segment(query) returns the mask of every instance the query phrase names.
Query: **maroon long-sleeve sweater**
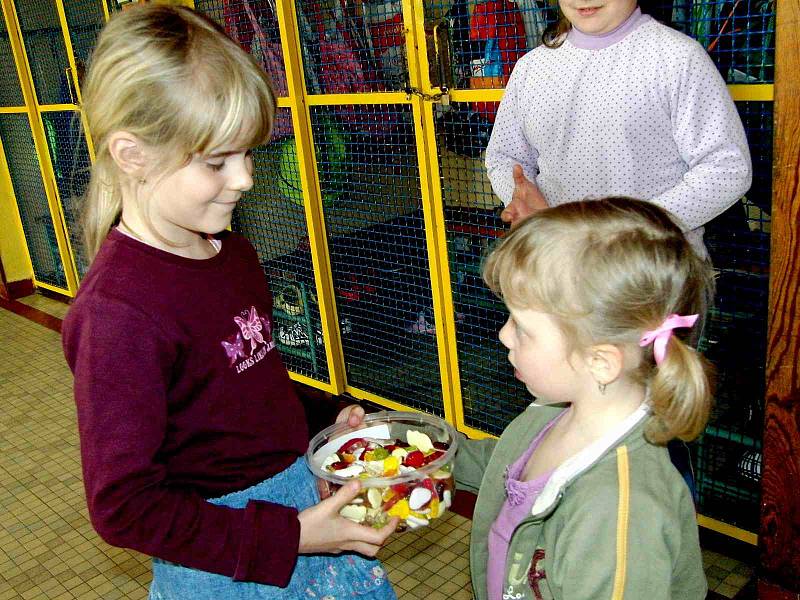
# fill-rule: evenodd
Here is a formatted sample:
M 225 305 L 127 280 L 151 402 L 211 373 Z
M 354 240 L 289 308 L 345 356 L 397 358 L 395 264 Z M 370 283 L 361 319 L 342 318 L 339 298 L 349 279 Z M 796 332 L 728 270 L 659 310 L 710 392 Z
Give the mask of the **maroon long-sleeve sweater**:
M 299 539 L 297 510 L 270 503 L 251 501 L 244 510 L 209 504 L 205 499 L 244 489 L 287 468 L 307 449 L 308 433 L 303 410 L 271 337 L 271 297 L 254 248 L 237 234 L 224 235 L 220 252 L 209 260 L 192 260 L 158 250 L 113 230 L 93 263 L 62 326 L 65 356 L 74 374 L 83 471 L 89 511 L 94 527 L 105 541 L 188 566 L 245 580 L 286 586 L 296 562 Z

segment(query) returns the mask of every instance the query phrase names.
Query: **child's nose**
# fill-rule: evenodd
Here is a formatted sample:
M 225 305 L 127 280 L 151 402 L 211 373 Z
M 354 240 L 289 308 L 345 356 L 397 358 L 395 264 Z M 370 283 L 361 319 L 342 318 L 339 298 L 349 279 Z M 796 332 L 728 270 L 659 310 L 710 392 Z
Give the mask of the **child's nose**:
M 254 183 L 252 173 L 252 164 L 245 160 L 236 171 L 231 187 L 237 190 L 243 191 L 247 191 L 252 188 Z
M 249 191 L 253 187 L 254 183 L 253 178 L 251 173 L 245 172 L 242 178 L 240 185 L 240 189 L 243 191 Z
M 501 342 L 505 347 L 510 349 L 511 348 L 510 344 L 511 340 L 510 328 L 511 329 L 509 321 L 508 320 L 500 330 L 498 337 Z

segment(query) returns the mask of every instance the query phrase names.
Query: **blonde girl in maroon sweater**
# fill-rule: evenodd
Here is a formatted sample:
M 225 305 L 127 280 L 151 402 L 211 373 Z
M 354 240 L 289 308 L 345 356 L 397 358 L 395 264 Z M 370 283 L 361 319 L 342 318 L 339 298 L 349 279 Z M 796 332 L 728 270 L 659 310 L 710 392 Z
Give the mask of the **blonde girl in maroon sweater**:
M 309 440 L 304 414 L 272 339 L 272 300 L 255 250 L 242 236 L 225 232 L 238 199 L 253 186 L 251 149 L 269 140 L 276 105 L 269 80 L 254 60 L 226 36 L 216 24 L 186 8 L 141 4 L 114 16 L 100 36 L 86 79 L 84 105 L 97 155 L 84 211 L 87 249 L 93 261 L 63 326 L 64 351 L 74 376 L 84 479 L 91 522 L 105 541 L 154 556 L 151 600 L 207 599 L 340 598 L 347 596 L 392 600 L 396 598 L 379 563 L 360 555 L 374 556 L 395 525 L 376 530 L 347 521 L 337 511 L 357 494 L 357 482 L 320 503 L 314 479 L 302 459 Z M 357 424 L 364 414 L 360 408 L 348 407 L 336 419 Z

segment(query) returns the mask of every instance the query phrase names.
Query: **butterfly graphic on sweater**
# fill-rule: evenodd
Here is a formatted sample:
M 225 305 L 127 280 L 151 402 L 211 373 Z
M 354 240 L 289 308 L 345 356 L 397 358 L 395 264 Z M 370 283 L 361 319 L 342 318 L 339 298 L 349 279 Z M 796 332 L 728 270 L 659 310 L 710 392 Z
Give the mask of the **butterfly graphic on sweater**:
M 266 343 L 261 332 L 263 328 L 263 321 L 258 315 L 254 306 L 251 306 L 248 317 L 244 318 L 235 315 L 234 320 L 241 330 L 241 334 L 244 340 L 249 340 L 251 344 L 250 354 L 252 354 L 258 343 Z
M 246 357 L 244 350 L 244 340 L 240 332 L 234 335 L 236 336 L 230 336 L 227 340 L 223 340 L 221 343 L 230 362 L 229 366 L 233 366 L 239 357 L 244 358 Z
M 255 307 L 251 306 L 249 310 L 242 311 L 241 315 L 237 315 L 233 319 L 239 330 L 236 334 L 230 336 L 225 340 L 220 342 L 232 367 L 240 358 L 245 359 L 248 355 L 245 348 L 245 342 L 250 341 L 249 355 L 252 356 L 259 344 L 269 345 L 271 338 L 271 324 L 269 319 L 259 316 Z

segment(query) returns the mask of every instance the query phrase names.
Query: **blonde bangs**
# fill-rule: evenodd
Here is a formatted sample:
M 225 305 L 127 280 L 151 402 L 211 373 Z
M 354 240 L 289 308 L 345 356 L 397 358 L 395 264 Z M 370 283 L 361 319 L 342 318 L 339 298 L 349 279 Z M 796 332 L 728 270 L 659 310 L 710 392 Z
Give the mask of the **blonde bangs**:
M 269 88 L 258 86 L 227 87 L 230 93 L 224 97 L 219 95 L 190 94 L 176 99 L 176 103 L 180 106 L 180 114 L 176 120 L 180 133 L 173 138 L 180 148 L 179 152 L 187 156 L 208 154 L 219 148 L 230 147 L 249 149 L 266 143 L 270 137 L 273 123 L 271 106 L 274 102 Z
M 184 76 L 165 90 L 175 108 L 176 126 L 170 137 L 181 146 L 180 150 L 187 155 L 207 154 L 221 147 L 252 148 L 267 143 L 271 134 L 276 103 L 269 77 L 251 55 L 244 53 L 230 38 L 218 36 L 211 29 L 199 28 L 194 33 Z
M 495 294 L 509 305 L 520 308 L 541 310 L 565 318 L 576 317 L 585 312 L 575 301 L 574 282 L 576 278 L 574 260 L 576 251 L 573 244 L 574 231 L 569 233 L 563 227 L 554 227 L 550 221 L 533 217 L 529 221 L 513 230 L 497 247 L 485 261 L 483 273 L 484 281 Z
M 250 148 L 262 145 L 268 141 L 272 131 L 275 102 L 271 88 L 265 80 L 249 80 L 240 73 L 232 73 L 228 76 L 219 78 L 226 80 L 213 85 L 228 91 L 227 96 L 215 95 L 212 102 L 204 102 L 208 106 L 198 107 L 203 117 L 193 119 L 198 128 L 196 139 L 198 144 L 192 149 L 193 153 L 205 154 L 222 147 Z

